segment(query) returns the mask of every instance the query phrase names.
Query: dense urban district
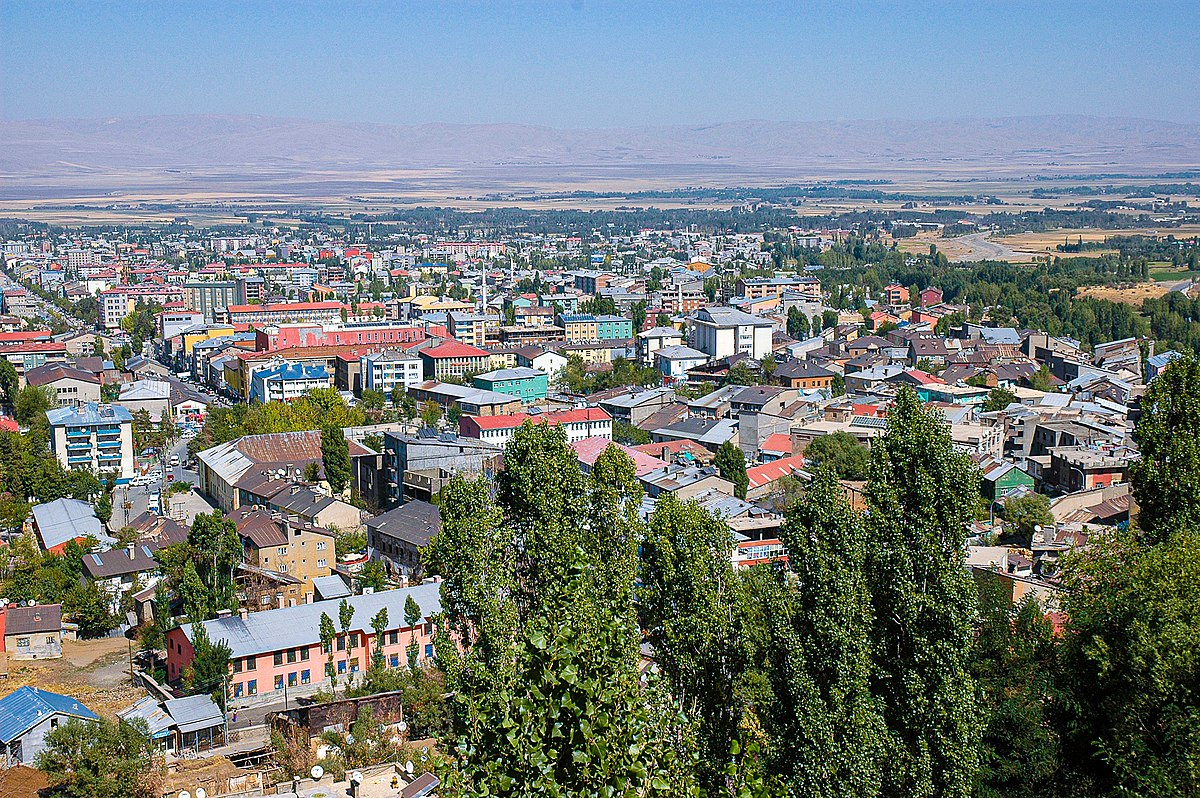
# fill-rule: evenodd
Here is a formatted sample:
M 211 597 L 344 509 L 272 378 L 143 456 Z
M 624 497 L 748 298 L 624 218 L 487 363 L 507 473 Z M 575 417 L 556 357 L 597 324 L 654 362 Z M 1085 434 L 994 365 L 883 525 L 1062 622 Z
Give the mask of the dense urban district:
M 497 796 L 1196 796 L 1200 791 L 1200 312 L 1196 191 L 1175 202 L 1116 198 L 1102 207 L 1008 213 L 974 197 L 975 210 L 945 216 L 919 207 L 803 218 L 785 195 L 729 210 L 470 211 L 417 208 L 369 217 L 253 218 L 233 226 L 127 225 L 64 228 L 17 220 L 1 221 L 0 508 L 2 551 L 0 783 L 74 796 L 390 795 Z M 1063 243 L 1025 261 L 951 261 L 941 249 L 1014 229 L 1048 232 Z

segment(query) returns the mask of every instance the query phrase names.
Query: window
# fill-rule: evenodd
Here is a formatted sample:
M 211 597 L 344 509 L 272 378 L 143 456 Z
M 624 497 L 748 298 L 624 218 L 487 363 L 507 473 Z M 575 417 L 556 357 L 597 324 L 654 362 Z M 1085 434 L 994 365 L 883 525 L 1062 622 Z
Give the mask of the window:
M 359 659 L 357 657 L 350 659 L 350 672 L 354 673 L 358 672 L 359 668 Z
M 327 643 L 322 643 L 321 648 L 323 653 L 328 654 L 331 648 L 331 644 Z
M 284 685 L 284 677 L 281 675 L 276 675 L 274 680 L 275 690 L 281 690 Z
M 399 656 L 393 653 L 389 658 L 389 667 L 394 668 L 399 667 Z
M 283 652 L 276 651 L 273 656 L 273 663 L 276 667 L 283 664 Z
M 30 645 L 30 638 L 26 637 L 21 637 L 17 639 L 17 644 L 19 648 L 28 648 Z
M 358 647 L 359 643 L 358 637 L 358 633 L 351 633 L 350 638 L 350 648 L 352 649 Z
M 256 666 L 256 659 L 253 657 L 247 657 L 245 660 L 245 671 L 251 671 L 255 670 Z
M 315 548 L 319 551 L 323 551 L 326 550 L 327 544 L 325 541 L 318 541 Z
M 282 546 L 277 548 L 277 554 L 280 556 L 285 556 L 287 553 L 287 546 Z
M 306 669 L 302 671 L 300 676 L 301 684 L 309 684 L 311 680 L 310 670 Z
M 342 660 L 337 663 L 337 669 L 339 674 L 345 673 L 346 669 L 346 661 Z
M 57 638 L 51 634 L 46 637 L 46 645 L 53 646 L 57 642 Z
M 296 650 L 288 650 L 286 653 L 286 660 L 289 665 L 297 661 L 297 654 Z
M 247 695 L 257 695 L 257 680 L 251 680 L 247 682 Z
M 394 630 L 387 633 L 387 645 L 396 645 L 398 641 L 398 631 Z
M 308 648 L 304 648 L 300 650 L 300 661 L 308 661 L 310 657 L 310 652 Z
M 243 690 L 244 688 L 242 683 L 238 682 L 233 685 L 233 693 L 234 697 L 241 697 L 243 694 Z
M 58 727 L 59 723 L 58 718 L 51 718 L 50 723 L 50 727 L 53 729 Z
M 346 641 L 345 637 L 338 637 L 337 642 L 337 651 L 344 651 L 346 648 Z
M 425 657 L 428 659 L 432 659 L 434 655 L 433 650 L 434 649 L 433 644 L 427 644 L 425 647 Z
M 290 672 L 287 677 L 287 683 L 289 687 L 293 687 L 297 686 L 298 681 L 297 680 L 298 674 L 295 672 Z
M 322 568 L 327 567 L 327 560 L 323 558 L 317 559 L 317 567 Z
M 242 671 L 242 661 L 239 659 L 232 659 L 232 671 L 235 675 Z

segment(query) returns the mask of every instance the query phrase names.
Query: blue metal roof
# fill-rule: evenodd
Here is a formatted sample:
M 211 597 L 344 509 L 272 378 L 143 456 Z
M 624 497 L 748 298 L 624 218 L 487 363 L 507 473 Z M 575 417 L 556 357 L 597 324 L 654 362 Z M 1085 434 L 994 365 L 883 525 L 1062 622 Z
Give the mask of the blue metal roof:
M 20 737 L 31 728 L 50 715 L 57 713 L 89 720 L 98 720 L 98 716 L 73 698 L 23 685 L 0 700 L 0 742 L 7 744 Z

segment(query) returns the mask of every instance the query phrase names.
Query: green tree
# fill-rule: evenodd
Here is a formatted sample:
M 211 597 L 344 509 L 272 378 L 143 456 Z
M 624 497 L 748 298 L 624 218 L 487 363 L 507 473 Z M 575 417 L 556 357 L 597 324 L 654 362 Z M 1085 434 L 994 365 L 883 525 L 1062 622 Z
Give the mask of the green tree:
M 1135 434 L 1142 456 L 1130 465 L 1129 474 L 1134 495 L 1140 509 L 1137 530 L 1143 541 L 1150 544 L 1166 541 L 1177 530 L 1200 529 L 1200 359 L 1190 355 L 1173 361 L 1146 386 Z
M 110 609 L 108 597 L 94 580 L 87 580 L 69 590 L 63 600 L 63 610 L 79 627 L 79 634 L 87 639 L 105 635 L 118 625 L 119 620 Z
M 387 586 L 387 578 L 385 568 L 380 560 L 372 560 L 364 564 L 355 577 L 355 582 L 360 591 L 369 588 L 375 591 L 384 590 Z
M 835 398 L 846 395 L 846 389 L 843 375 L 839 373 L 835 373 L 832 379 L 830 388 L 831 396 Z
M 1048 367 L 1043 364 L 1034 374 L 1030 375 L 1027 379 L 1030 388 L 1034 390 L 1045 392 L 1050 392 L 1055 390 L 1054 379 Z
M 360 406 L 368 410 L 382 410 L 387 400 L 386 395 L 381 391 L 370 389 L 363 389 L 359 401 Z
M 1036 526 L 1050 526 L 1054 524 L 1054 517 L 1051 511 L 1049 498 L 1043 494 L 1031 493 L 1004 500 L 1003 511 L 1006 527 L 1011 525 L 1011 531 L 1006 528 L 1006 533 L 1018 536 L 1024 546 L 1030 545 Z
M 741 499 L 745 499 L 747 494 L 749 482 L 746 470 L 746 465 L 744 453 L 730 441 L 726 441 L 718 449 L 713 461 L 721 477 L 733 483 L 735 495 Z
M 418 658 L 417 627 L 424 616 L 419 606 L 413 597 L 409 594 L 406 598 L 404 609 L 404 620 L 406 625 L 411 631 L 410 643 L 406 648 L 406 659 L 410 668 L 416 669 Z
M 973 790 L 980 728 L 975 705 L 975 687 L 965 662 L 972 638 L 975 595 L 964 565 L 965 527 L 977 504 L 979 477 L 967 456 L 955 451 L 945 422 L 925 411 L 911 388 L 901 388 L 889 416 L 888 431 L 872 447 L 869 479 L 865 492 L 869 547 L 866 570 L 872 597 L 874 650 L 873 693 L 879 698 L 889 734 L 882 792 L 919 798 L 934 796 L 966 796 Z
M 207 693 L 222 707 L 226 705 L 227 674 L 232 651 L 226 641 L 222 640 L 215 642 L 211 641 L 203 624 L 194 620 L 191 622 L 194 657 L 185 674 L 185 686 L 191 694 Z
M 111 518 L 113 509 L 111 500 L 107 491 L 101 493 L 95 505 L 95 513 L 98 520 L 103 524 L 107 524 Z
M 1005 409 L 1010 405 L 1019 401 L 1016 395 L 1006 388 L 1000 387 L 995 387 L 989 393 L 987 399 L 982 408 L 986 412 L 1001 410 Z
M 464 413 L 456 402 L 449 409 L 446 414 L 446 419 L 451 428 L 458 431 L 460 421 Z
M 792 306 L 787 313 L 787 331 L 788 335 L 799 340 L 803 340 L 809 336 L 810 329 L 809 318 L 796 306 Z
M 336 495 L 340 495 L 350 484 L 351 470 L 348 442 L 343 432 L 339 427 L 327 426 L 322 429 L 321 440 L 322 463 L 325 479 L 329 483 L 331 491 Z
M 334 666 L 334 653 L 333 642 L 337 634 L 333 621 L 327 613 L 322 612 L 319 622 L 319 637 L 322 649 L 327 654 L 326 669 L 326 675 L 330 680 L 332 689 L 336 689 L 336 670 Z
M 14 409 L 19 389 L 19 377 L 12 363 L 5 358 L 0 358 L 0 403 L 11 411 Z
M 52 407 L 52 402 L 47 389 L 39 386 L 27 385 L 17 393 L 14 405 L 14 415 L 19 424 L 23 426 L 32 426 L 37 423 L 45 423 L 46 412 Z
M 427 401 L 421 406 L 420 416 L 423 426 L 427 428 L 436 428 L 441 420 L 442 416 L 442 408 L 435 402 L 431 401 Z
M 95 722 L 72 718 L 47 734 L 44 748 L 37 756 L 36 763 L 56 787 L 56 793 L 74 798 L 155 798 L 162 793 L 156 788 L 154 776 L 163 767 L 145 723 L 140 718 L 129 721 L 113 721 L 103 718 Z
M 375 667 L 383 667 L 385 663 L 384 655 L 382 649 L 384 642 L 384 635 L 388 625 L 388 615 L 386 607 L 382 607 L 371 619 L 370 624 L 374 633 L 375 646 L 372 655 L 372 665 Z
M 755 373 L 744 360 L 740 360 L 730 368 L 723 381 L 725 385 L 753 385 L 757 382 Z
M 807 464 L 811 463 L 814 468 L 821 468 L 829 470 L 839 479 L 862 481 L 867 478 L 870 465 L 870 451 L 855 438 L 851 433 L 840 431 L 815 438 L 805 449 L 803 455 Z
M 613 440 L 619 443 L 631 446 L 651 443 L 651 438 L 649 432 L 636 427 L 624 421 L 616 420 L 613 423 Z
M 879 701 L 871 692 L 872 612 L 865 572 L 866 543 L 861 516 L 852 510 L 832 471 L 821 469 L 802 500 L 787 514 L 782 536 L 795 572 L 795 581 L 782 581 L 783 600 L 767 614 L 770 637 L 767 673 L 775 698 L 765 706 L 764 726 L 776 743 L 769 748 L 774 767 L 784 776 L 793 795 L 854 797 L 879 794 L 886 743 L 886 731 Z

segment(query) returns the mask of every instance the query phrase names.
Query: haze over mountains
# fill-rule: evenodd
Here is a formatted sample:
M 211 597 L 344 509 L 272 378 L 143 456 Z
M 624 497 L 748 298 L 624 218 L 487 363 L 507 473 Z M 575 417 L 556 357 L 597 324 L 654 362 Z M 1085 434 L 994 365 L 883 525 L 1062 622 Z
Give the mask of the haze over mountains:
M 236 177 L 243 188 L 277 183 L 282 176 L 323 175 L 332 180 L 363 179 L 397 170 L 447 170 L 488 174 L 502 185 L 507 174 L 519 182 L 524 170 L 564 169 L 570 172 L 617 169 L 627 178 L 676 170 L 682 175 L 711 171 L 728 176 L 773 174 L 815 177 L 897 170 L 932 174 L 964 171 L 992 175 L 1046 173 L 1155 173 L 1200 167 L 1200 126 L 1152 120 L 1059 116 L 924 121 L 904 120 L 804 122 L 744 121 L 713 124 L 600 129 L 570 129 L 514 124 L 476 125 L 443 124 L 389 125 L 248 116 L 190 116 L 0 121 L 0 194 L 16 196 L 40 186 L 127 189 L 142 184 L 162 186 L 175 180 L 194 184 Z

